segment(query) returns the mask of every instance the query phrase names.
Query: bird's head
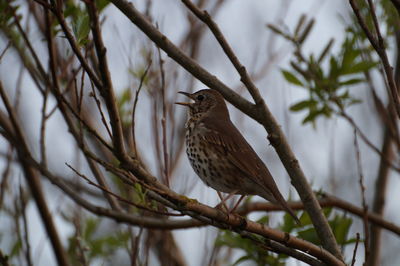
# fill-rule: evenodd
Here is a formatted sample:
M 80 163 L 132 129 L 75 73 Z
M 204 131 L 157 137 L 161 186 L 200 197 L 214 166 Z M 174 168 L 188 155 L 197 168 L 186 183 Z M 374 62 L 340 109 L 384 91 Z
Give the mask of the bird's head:
M 195 102 L 176 102 L 176 104 L 183 105 L 189 107 L 189 113 L 190 117 L 195 118 L 200 118 L 209 115 L 215 117 L 221 116 L 224 118 L 229 118 L 228 110 L 224 100 L 221 94 L 214 90 L 205 89 L 196 92 L 192 94 L 190 93 L 180 91 L 179 93 L 185 95 Z

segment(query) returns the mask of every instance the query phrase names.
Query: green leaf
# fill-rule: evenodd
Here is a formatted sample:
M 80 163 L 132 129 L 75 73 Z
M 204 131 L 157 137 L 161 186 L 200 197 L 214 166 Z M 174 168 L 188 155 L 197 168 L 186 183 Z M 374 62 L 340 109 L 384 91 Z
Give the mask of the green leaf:
M 349 230 L 352 224 L 352 219 L 347 217 L 343 216 L 336 215 L 332 221 L 330 223 L 331 226 L 336 239 L 338 243 L 342 245 L 346 243 Z
M 357 48 L 354 46 L 355 38 L 353 37 L 347 37 L 345 41 L 342 46 L 343 51 L 343 55 L 341 65 L 344 70 L 347 66 L 353 65 L 358 56 L 361 54 L 361 51 Z
M 338 63 L 335 57 L 333 56 L 331 56 L 330 59 L 330 73 L 329 75 L 331 78 L 335 78 L 339 76 L 339 74 L 340 76 Z
M 253 259 L 252 258 L 252 256 L 246 255 L 241 257 L 233 263 L 233 266 L 240 264 L 240 263 L 245 261 Z
M 366 81 L 364 80 L 366 79 L 354 78 L 352 79 L 348 79 L 350 80 L 343 81 L 339 83 L 340 86 L 351 85 L 352 85 Z
M 100 221 L 99 219 L 89 218 L 86 221 L 85 227 L 83 235 L 83 237 L 86 241 L 90 239 L 93 236 L 97 229 L 99 225 Z
M 317 245 L 320 245 L 320 242 L 319 237 L 318 237 L 314 228 L 311 228 L 301 231 L 298 232 L 298 236 L 303 239 L 313 243 Z
M 135 183 L 134 186 L 135 192 L 135 202 L 142 203 L 146 203 L 146 192 L 139 183 Z
M 132 93 L 130 88 L 126 88 L 121 95 L 118 100 L 118 105 L 121 106 L 127 103 L 129 103 L 129 101 L 130 101 L 132 97 Z
M 378 62 L 365 61 L 361 61 L 361 62 L 356 63 L 353 65 L 346 67 L 342 73 L 344 75 L 355 74 L 364 72 L 369 70 L 372 68 L 373 68 L 378 65 Z
M 13 257 L 17 255 L 21 252 L 22 248 L 22 243 L 21 239 L 17 239 L 17 240 L 13 245 L 11 249 L 10 256 L 11 257 Z
M 76 20 L 73 20 L 73 23 L 72 28 L 76 39 L 78 43 L 78 44 L 83 45 L 87 42 L 88 35 L 90 31 L 89 16 L 87 15 L 81 15 L 76 18 Z
M 290 108 L 290 110 L 295 112 L 308 108 L 315 107 L 317 105 L 317 101 L 310 99 L 311 100 L 306 100 L 298 102 L 299 103 L 293 104 Z
M 67 18 L 71 16 L 73 21 L 84 14 L 84 11 L 73 1 L 68 0 L 64 2 L 65 7 L 64 8 L 64 17 Z
M 351 99 L 350 102 L 347 103 L 348 106 L 355 104 L 358 104 L 362 102 L 361 100 L 357 99 Z
M 269 220 L 269 216 L 265 215 L 266 216 L 263 216 L 255 222 L 258 222 L 256 223 L 264 224 L 268 224 Z
M 325 216 L 325 217 L 329 217 L 332 212 L 332 207 L 325 207 L 327 208 L 323 208 L 323 212 Z
M 304 226 L 311 225 L 312 223 L 310 218 L 307 212 L 303 212 L 299 219 L 302 225 Z
M 237 234 L 230 231 L 222 231 L 218 236 L 215 241 L 215 246 L 219 247 L 224 246 L 228 247 L 233 248 L 241 249 L 245 254 L 237 260 L 235 262 L 233 265 L 237 265 L 242 262 L 250 260 L 255 262 L 255 265 L 285 265 L 280 262 L 287 258 L 283 256 L 277 256 L 272 253 L 270 253 L 252 240 L 241 236 Z M 256 235 L 251 236 L 262 242 L 263 238 Z
M 287 214 L 284 215 L 283 224 L 280 225 L 280 229 L 285 232 L 290 233 L 296 226 L 292 217 L 291 217 Z
M 304 87 L 303 83 L 293 74 L 290 72 L 282 69 L 281 71 L 284 77 L 288 82 L 298 86 Z
M 314 122 L 316 118 L 320 115 L 321 115 L 321 111 L 319 110 L 310 110 L 307 116 L 303 119 L 302 123 L 305 124 L 310 122 Z
M 325 115 L 326 117 L 330 117 L 332 113 L 332 109 L 327 105 L 325 104 L 320 110 L 321 114 Z
M 110 1 L 106 0 L 96 0 L 96 4 L 97 8 L 100 12 L 104 10 L 103 9 L 109 5 L 110 3 Z

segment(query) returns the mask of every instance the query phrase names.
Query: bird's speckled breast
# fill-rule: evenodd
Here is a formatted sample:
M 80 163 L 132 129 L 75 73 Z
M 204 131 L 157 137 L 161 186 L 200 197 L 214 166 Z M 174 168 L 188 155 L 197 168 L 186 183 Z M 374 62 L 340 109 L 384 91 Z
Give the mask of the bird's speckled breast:
M 211 146 L 206 147 L 207 143 L 203 139 L 204 134 L 209 130 L 200 122 L 189 119 L 186 125 L 186 152 L 192 167 L 196 173 L 202 180 L 207 185 L 221 192 L 230 193 L 236 190 L 239 184 L 233 184 L 229 182 L 224 182 L 220 173 L 226 171 L 225 162 L 225 158 L 221 157 L 222 156 L 213 150 L 215 149 Z

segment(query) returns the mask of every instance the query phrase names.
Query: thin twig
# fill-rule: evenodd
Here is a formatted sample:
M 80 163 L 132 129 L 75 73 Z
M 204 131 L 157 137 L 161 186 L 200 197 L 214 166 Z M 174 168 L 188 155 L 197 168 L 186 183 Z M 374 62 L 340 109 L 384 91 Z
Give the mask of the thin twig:
M 108 126 L 107 122 L 105 118 L 105 116 L 102 110 L 101 103 L 97 96 L 96 91 L 92 85 L 91 87 L 92 91 L 93 92 L 89 95 L 94 98 L 95 102 L 101 116 L 101 120 L 109 136 L 111 141 L 113 140 L 113 136 Z
M 320 205 L 324 208 L 329 207 L 333 207 L 344 211 L 350 213 L 363 219 L 365 214 L 364 209 L 341 199 L 337 197 L 325 193 L 321 193 L 321 197 L 319 200 Z M 237 211 L 240 215 L 244 216 L 250 213 L 255 211 L 264 212 L 282 211 L 282 208 L 278 206 L 271 203 L 263 202 L 253 202 L 249 203 L 246 203 L 239 207 Z M 373 224 L 400 236 L 400 226 L 393 223 L 383 218 L 382 215 L 371 212 L 367 213 L 369 223 Z M 305 205 L 300 202 L 287 202 L 291 209 L 296 210 L 303 210 Z
M 3 57 L 6 53 L 9 48 L 10 48 L 12 44 L 11 41 L 8 41 L 7 45 L 6 46 L 0 55 L 0 61 L 1 61 Z
M 355 247 L 353 251 L 353 254 L 351 266 L 354 266 L 356 261 L 356 255 L 358 247 L 358 246 L 360 239 L 360 235 L 357 231 L 356 236 L 356 238 Z
M 264 239 L 264 241 L 259 241 L 261 240 L 248 233 L 239 231 L 238 233 L 244 238 L 250 239 L 251 240 L 258 246 L 266 251 L 272 251 L 279 254 L 285 254 L 289 256 L 297 259 L 300 261 L 304 262 L 309 265 L 317 266 L 321 266 L 325 265 L 324 263 L 311 257 L 305 253 L 298 252 L 298 251 L 287 247 L 278 242 L 272 241 L 269 239 Z
M 91 65 L 87 62 L 82 54 L 78 44 L 77 43 L 73 35 L 72 31 L 68 26 L 63 15 L 62 10 L 57 7 L 57 5 L 54 9 L 53 6 L 51 6 L 40 0 L 33 0 L 43 6 L 46 10 L 50 10 L 55 15 L 57 19 L 60 24 L 62 30 L 72 49 L 82 66 L 88 74 L 90 78 L 98 88 L 102 88 L 103 85 L 95 73 L 90 66 Z
M 165 75 L 164 68 L 163 66 L 164 62 L 161 56 L 161 52 L 159 46 L 158 49 L 158 55 L 159 63 L 161 78 L 161 85 L 162 109 L 162 116 L 161 120 L 162 130 L 162 140 L 163 152 L 164 176 L 165 184 L 169 187 L 170 187 L 169 180 L 169 156 L 167 144 L 166 122 L 167 116 L 166 104 L 165 93 Z
M 40 159 L 42 164 L 46 167 L 47 163 L 46 150 L 46 142 L 45 144 L 46 138 L 46 125 L 47 117 L 46 112 L 48 100 L 49 88 L 47 87 L 43 95 L 43 101 L 41 113 L 40 133 L 40 141 L 39 139 L 40 147 Z
M 111 126 L 114 150 L 114 154 L 121 162 L 130 161 L 126 152 L 123 132 L 122 129 L 121 118 L 119 112 L 109 69 L 106 54 L 107 49 L 104 45 L 101 32 L 98 11 L 94 0 L 86 3 L 86 6 L 89 14 L 91 30 L 96 51 L 97 58 L 99 62 L 98 66 L 103 86 L 98 88 L 100 93 L 106 104 Z
M 82 70 L 81 79 L 80 90 L 79 97 L 77 94 L 77 99 L 78 105 L 77 103 L 78 110 L 78 114 L 80 115 L 82 108 L 83 99 L 84 83 L 85 72 L 83 71 Z
M 24 234 L 24 240 L 26 247 L 25 253 L 26 261 L 28 266 L 33 266 L 31 254 L 31 249 L 30 244 L 28 227 L 27 222 L 27 200 L 25 195 L 24 197 L 24 191 L 22 187 L 22 185 L 19 186 L 19 191 L 20 201 L 19 201 L 21 209 L 21 213 L 23 222 Z
M 9 147 L 4 159 L 5 160 L 4 164 L 5 163 L 4 169 L 1 176 L 0 191 L 0 209 L 3 209 L 3 203 L 6 193 L 6 191 L 8 187 L 8 181 L 10 177 L 12 160 L 12 152 L 13 150 L 11 145 L 9 145 Z
M 75 111 L 65 99 L 61 91 L 59 82 L 57 74 L 55 70 L 56 69 L 53 48 L 54 50 L 54 42 L 51 30 L 51 26 L 48 19 L 46 19 L 46 34 L 48 45 L 49 54 L 53 85 L 52 88 L 52 92 L 57 100 L 58 104 L 58 108 L 63 116 L 64 119 L 68 126 L 69 130 L 73 136 L 80 149 L 83 151 L 86 149 L 86 145 L 83 139 L 82 140 L 79 133 L 76 129 L 75 121 L 71 120 L 70 113 L 75 114 Z M 100 185 L 104 187 L 108 187 L 107 182 L 95 163 L 90 159 L 92 158 L 86 156 L 87 161 L 90 168 L 96 179 Z M 103 193 L 108 202 L 113 210 L 119 210 L 120 208 L 118 202 L 112 197 L 108 193 Z M 93 135 L 98 139 L 107 147 L 109 147 L 105 141 L 102 141 L 102 138 L 93 130 Z M 49 16 L 49 12 L 45 8 L 46 16 Z M 71 112 L 68 112 L 68 108 L 69 108 Z M 77 119 L 80 119 L 79 115 Z M 113 150 L 112 148 L 109 149 Z
M 374 145 L 362 131 L 355 122 L 352 117 L 350 117 L 343 109 L 339 114 L 349 122 L 356 132 L 367 145 L 368 146 L 375 152 L 394 170 L 399 173 L 400 173 L 400 167 L 397 166 L 393 164 L 392 160 L 390 160 L 383 154 L 379 148 Z
M 88 132 L 94 136 L 102 145 L 108 149 L 108 150 L 113 151 L 113 149 L 107 141 L 101 137 L 97 131 L 88 124 L 77 112 L 73 107 L 65 98 L 65 97 L 60 94 L 60 95 L 57 96 L 59 101 L 66 105 L 64 106 L 68 109 L 75 118 L 79 120 L 80 123 L 82 123 Z M 80 138 L 80 142 L 82 141 Z
M 369 253 L 369 236 L 368 215 L 368 206 L 366 202 L 365 196 L 365 192 L 366 188 L 364 184 L 364 176 L 362 170 L 361 159 L 358 141 L 357 138 L 357 133 L 355 129 L 354 130 L 354 141 L 355 151 L 356 155 L 357 169 L 359 176 L 359 184 L 361 192 L 362 205 L 364 213 L 363 217 L 364 231 L 365 237 L 364 241 L 365 257 L 365 261 L 369 260 L 368 259 Z
M 379 56 L 383 65 L 385 72 L 387 81 L 389 88 L 389 95 L 392 97 L 389 97 L 394 104 L 398 116 L 400 119 L 400 99 L 394 77 L 393 69 L 390 64 L 387 56 L 383 38 L 380 32 L 380 28 L 377 19 L 374 6 L 372 0 L 368 0 L 368 4 L 373 21 L 376 34 L 376 37 L 372 34 L 367 25 L 363 17 L 361 16 L 359 8 L 354 0 L 349 0 L 350 4 L 357 19 L 359 24 L 366 35 L 369 41 Z
M 395 145 L 399 148 L 400 138 L 397 126 L 396 115 L 391 101 L 386 108 L 376 94 L 371 82 L 370 83 L 374 103 L 384 125 L 383 141 L 381 150 L 385 157 L 390 161 L 394 161 L 395 149 Z M 388 188 L 390 177 L 390 167 L 381 157 L 379 164 L 379 168 L 375 182 L 374 196 L 372 208 L 372 211 L 383 216 L 386 205 L 386 199 L 389 186 Z M 370 237 L 370 252 L 368 260 L 366 264 L 368 266 L 378 266 L 381 260 L 381 255 L 383 247 L 382 234 L 382 229 L 378 226 L 372 224 L 370 228 L 371 232 Z M 396 33 L 396 49 L 397 53 L 396 58 L 396 68 L 395 75 L 396 85 L 399 86 L 400 82 L 400 34 Z
M 82 107 L 80 103 L 81 103 L 80 94 L 78 94 L 78 89 L 77 80 L 74 76 L 73 91 L 75 94 L 75 100 L 74 102 L 76 106 L 77 104 L 77 112 L 79 116 L 80 118 L 82 114 L 81 115 L 82 108 L 80 107 Z M 79 125 L 78 127 L 80 140 L 82 143 L 84 140 L 84 134 L 83 130 L 82 121 L 80 120 L 78 121 Z M 83 85 L 82 83 L 84 79 L 84 71 L 82 71 L 81 86 L 81 94 L 83 90 Z M 81 95 L 82 97 L 84 96 L 82 95 Z
M 140 259 L 139 258 L 138 253 L 139 255 L 139 249 L 140 239 L 144 230 L 143 231 L 143 227 L 140 227 L 139 232 L 136 237 L 132 237 L 131 240 L 131 251 L 130 255 L 131 259 L 131 264 L 132 266 L 139 265 L 136 260 Z M 130 227 L 129 230 L 132 230 Z
M 74 173 L 85 180 L 91 185 L 98 188 L 107 193 L 113 196 L 119 200 L 120 201 L 126 203 L 139 209 L 162 215 L 171 216 L 184 216 L 181 214 L 177 214 L 164 212 L 149 208 L 149 207 L 139 204 L 133 202 L 122 197 L 108 189 L 97 184 L 90 180 L 89 178 L 82 174 L 74 168 L 69 164 L 65 163 Z
M 74 224 L 75 232 L 74 237 L 76 242 L 77 248 L 77 260 L 79 261 L 79 265 L 85 266 L 89 266 L 85 255 L 85 250 L 87 253 L 87 247 L 86 249 L 84 242 L 83 244 L 82 229 L 81 221 L 82 213 L 81 208 L 74 209 L 74 213 L 72 219 L 72 223 Z
M 149 61 L 147 66 L 143 74 L 141 75 L 140 82 L 135 94 L 135 97 L 132 109 L 132 123 L 131 127 L 133 144 L 134 150 L 134 156 L 137 156 L 137 149 L 135 133 L 135 117 L 137 105 L 139 98 L 139 94 L 143 86 L 144 82 L 144 81 L 151 66 L 152 62 L 151 58 L 149 58 Z
M 26 140 L 23 133 L 24 132 L 20 126 L 13 108 L 3 87 L 0 81 L 0 95 L 7 110 L 10 124 L 11 124 L 12 128 L 6 129 L 6 122 L 2 121 L 0 124 L 14 140 L 13 144 L 17 151 L 26 180 L 31 190 L 36 203 L 47 233 L 51 241 L 53 250 L 54 250 L 56 259 L 59 265 L 65 266 L 69 265 L 66 254 L 61 243 L 60 239 L 45 198 L 45 194 L 42 188 L 40 179 L 37 171 L 28 164 L 27 161 L 31 154 L 28 148 Z
M 44 81 L 47 77 L 46 73 L 39 59 L 39 57 L 33 48 L 33 47 L 27 35 L 19 22 L 19 19 L 16 14 L 15 9 L 12 5 L 11 7 L 11 3 L 10 1 L 6 1 L 8 10 L 11 10 L 12 15 L 14 19 L 14 22 L 21 35 L 27 46 L 27 47 L 31 54 L 38 70 L 43 80 L 44 78 Z

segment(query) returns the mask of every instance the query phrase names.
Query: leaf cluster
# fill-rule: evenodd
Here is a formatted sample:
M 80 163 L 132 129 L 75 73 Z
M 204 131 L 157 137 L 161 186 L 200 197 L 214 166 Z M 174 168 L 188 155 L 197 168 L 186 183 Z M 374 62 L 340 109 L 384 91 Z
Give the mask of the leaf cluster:
M 98 218 L 88 217 L 82 224 L 81 232 L 72 234 L 68 240 L 68 249 L 69 257 L 75 265 L 84 261 L 89 265 L 94 259 L 106 260 L 113 256 L 119 249 L 128 247 L 130 236 L 129 231 L 113 230 L 108 227 L 107 230 L 100 226 L 103 220 Z
M 318 54 L 312 53 L 306 56 L 302 45 L 307 36 L 303 37 L 302 42 L 298 42 L 297 29 L 292 35 L 275 31 L 293 43 L 295 47 L 294 53 L 295 59 L 290 62 L 291 68 L 281 70 L 282 74 L 286 81 L 296 86 L 306 89 L 308 93 L 308 97 L 297 102 L 290 106 L 290 110 L 294 112 L 307 111 L 306 115 L 303 119 L 303 123 L 311 123 L 315 124 L 315 120 L 320 116 L 330 117 L 334 114 L 340 113 L 346 108 L 361 101 L 350 93 L 350 88 L 365 82 L 364 73 L 373 70 L 379 63 L 370 56 L 365 56 L 372 51 L 371 47 L 365 47 L 359 44 L 363 41 L 358 33 L 354 28 L 349 26 L 346 31 L 346 36 L 342 43 L 338 52 L 332 54 L 331 50 L 335 39 L 331 39 Z M 298 26 L 300 33 L 302 27 Z M 310 32 L 309 26 L 306 33 Z
M 282 266 L 286 264 L 285 262 L 288 256 L 284 254 L 276 254 L 269 251 L 258 243 L 264 243 L 264 241 L 261 237 L 257 236 L 252 236 L 260 241 L 257 242 L 251 239 L 244 238 L 240 235 L 228 230 L 223 230 L 218 236 L 215 241 L 215 245 L 218 247 L 227 247 L 241 250 L 244 254 L 235 261 L 232 265 L 238 265 L 243 262 L 249 261 L 255 263 L 253 264 L 261 266 L 264 265 L 271 265 Z
M 19 5 L 15 4 L 16 0 L 8 0 L 6 1 L 0 1 L 0 23 L 1 27 L 8 28 L 12 27 L 14 22 L 13 18 L 13 14 L 17 14 L 17 12 L 20 7 Z M 19 19 L 23 18 L 22 17 L 21 15 L 17 15 L 18 20 Z
M 90 26 L 89 16 L 87 11 L 80 1 L 70 0 L 66 0 L 68 1 L 64 1 L 64 17 L 69 20 L 72 26 L 72 30 L 75 38 L 78 45 L 84 46 L 84 45 L 88 44 L 89 40 Z M 104 10 L 110 2 L 105 0 L 96 0 L 95 3 L 98 11 L 100 12 Z M 62 31 L 58 28 L 56 28 L 56 32 Z M 53 25 L 56 26 L 57 24 Z

